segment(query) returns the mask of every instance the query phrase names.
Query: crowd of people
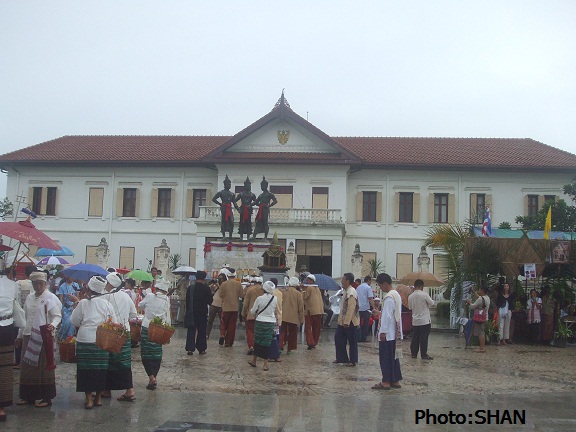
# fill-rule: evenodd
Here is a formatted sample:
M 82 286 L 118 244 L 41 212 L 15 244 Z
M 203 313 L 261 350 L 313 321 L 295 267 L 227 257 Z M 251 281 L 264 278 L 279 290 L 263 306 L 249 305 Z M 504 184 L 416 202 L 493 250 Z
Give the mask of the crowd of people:
M 53 347 L 42 332 L 50 333 L 58 342 L 74 337 L 77 368 L 76 391 L 85 394 L 84 407 L 88 409 L 102 406 L 102 398 L 112 397 L 112 391 L 123 390 L 116 400 L 130 402 L 137 400 L 132 377 L 132 349 L 138 344 L 128 338 L 118 354 L 103 350 L 97 344 L 97 328 L 106 323 L 121 325 L 129 333 L 131 322 L 141 321 L 140 351 L 142 363 L 149 379 L 146 389 L 155 391 L 162 362 L 162 345 L 149 340 L 149 325 L 158 319 L 167 326 L 172 323 L 170 295 L 174 292 L 169 281 L 164 279 L 153 268 L 154 281 L 139 284 L 111 270 L 106 276 L 94 276 L 87 281 L 77 281 L 41 270 L 33 265 L 26 269 L 26 278 L 15 282 L 3 270 L 0 280 L 0 421 L 7 419 L 3 408 L 12 404 L 12 367 L 20 368 L 19 405 L 32 404 L 38 408 L 49 407 L 56 396 L 56 383 L 52 357 Z M 188 355 L 205 355 L 216 316 L 220 320 L 219 345 L 230 349 L 235 343 L 238 322 L 244 322 L 249 367 L 256 367 L 261 360 L 263 370 L 268 372 L 271 362 L 282 362 L 281 354 L 289 355 L 298 349 L 298 331 L 304 326 L 307 350 L 314 350 L 319 344 L 323 326 L 329 325 L 332 317 L 324 314 L 330 303 L 328 293 L 317 286 L 314 274 L 307 273 L 297 277 L 286 278 L 281 285 L 275 278 L 265 282 L 262 277 L 248 277 L 241 281 L 237 280 L 234 268 L 225 267 L 220 270 L 216 280 L 207 280 L 206 272 L 198 271 L 192 283 L 186 276 L 181 281 L 182 312 L 179 316 L 187 330 L 185 350 Z M 376 283 L 384 294 L 383 301 L 374 296 L 370 276 L 359 284 L 352 273 L 342 275 L 342 290 L 335 295 L 340 297 L 340 311 L 334 339 L 336 363 L 352 367 L 358 364 L 358 345 L 373 336 L 378 339 L 382 379 L 373 389 L 401 388 L 400 360 L 401 348 L 396 345 L 402 340 L 401 301 L 399 294 L 392 288 L 392 279 L 385 273 L 378 275 Z M 422 358 L 431 360 L 426 351 L 431 317 L 424 312 L 430 300 L 420 294 L 424 301 L 414 298 L 414 309 L 419 320 L 418 342 L 411 349 L 414 358 L 421 351 Z M 24 322 L 17 325 L 17 304 L 22 306 Z

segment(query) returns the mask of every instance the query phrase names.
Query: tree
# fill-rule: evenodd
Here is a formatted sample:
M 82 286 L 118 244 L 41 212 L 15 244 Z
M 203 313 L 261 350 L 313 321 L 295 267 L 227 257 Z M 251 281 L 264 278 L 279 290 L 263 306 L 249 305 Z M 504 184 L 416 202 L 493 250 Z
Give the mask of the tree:
M 546 218 L 550 207 L 552 208 L 552 230 L 555 231 L 569 232 L 576 231 L 576 207 L 567 205 L 567 203 L 561 199 L 557 202 L 549 201 L 545 202 L 542 207 L 535 216 L 517 216 L 515 220 L 516 222 L 521 224 L 523 229 L 528 230 L 543 230 L 545 225 Z M 565 185 L 565 191 L 568 186 L 574 186 L 572 185 Z
M 501 222 L 498 228 L 501 229 L 511 229 L 511 224 L 509 222 L 503 221 L 505 222 Z
M 6 197 L 1 201 L 0 202 L 0 218 L 5 221 L 5 218 L 13 215 L 13 204 L 9 201 L 7 197 Z
M 370 267 L 370 275 L 375 279 L 378 275 L 384 271 L 384 267 L 382 262 L 383 261 L 374 259 L 370 259 L 369 258 L 368 263 Z

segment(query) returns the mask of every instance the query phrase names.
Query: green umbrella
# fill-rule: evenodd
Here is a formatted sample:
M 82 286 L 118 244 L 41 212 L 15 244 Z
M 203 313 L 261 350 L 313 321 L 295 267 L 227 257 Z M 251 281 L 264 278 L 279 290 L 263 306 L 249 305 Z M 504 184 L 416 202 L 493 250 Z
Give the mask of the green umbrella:
M 127 274 L 125 278 L 130 278 L 141 281 L 145 281 L 152 282 L 154 279 L 151 273 L 141 270 L 133 270 Z

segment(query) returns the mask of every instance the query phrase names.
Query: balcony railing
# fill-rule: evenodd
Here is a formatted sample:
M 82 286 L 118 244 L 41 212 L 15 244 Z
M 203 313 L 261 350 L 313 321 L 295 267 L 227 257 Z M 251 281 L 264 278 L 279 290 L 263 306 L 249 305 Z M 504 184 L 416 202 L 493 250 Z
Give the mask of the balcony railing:
M 270 210 L 270 218 L 269 223 L 273 224 L 278 223 L 306 223 L 327 224 L 331 225 L 336 224 L 342 224 L 341 213 L 341 209 L 308 209 L 286 208 L 276 208 L 272 207 Z M 197 222 L 219 222 L 221 218 L 220 213 L 220 207 L 210 206 L 200 207 L 200 213 Z M 255 207 L 252 216 L 253 223 L 257 212 Z M 235 213 L 235 221 L 238 222 L 239 215 Z

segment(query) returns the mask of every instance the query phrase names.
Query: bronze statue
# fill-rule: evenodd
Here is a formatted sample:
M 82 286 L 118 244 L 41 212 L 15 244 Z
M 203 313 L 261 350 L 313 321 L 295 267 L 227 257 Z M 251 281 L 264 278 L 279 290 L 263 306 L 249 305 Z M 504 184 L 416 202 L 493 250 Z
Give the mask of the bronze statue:
M 240 212 L 239 230 L 240 240 L 243 240 L 244 233 L 249 238 L 252 233 L 252 223 L 251 218 L 253 205 L 256 200 L 255 194 L 251 192 L 251 184 L 249 178 L 247 177 L 244 183 L 244 190 L 235 198 L 234 202 L 236 209 Z M 242 202 L 238 208 L 236 202 L 240 200 Z
M 212 202 L 220 206 L 221 212 L 221 232 L 224 240 L 226 236 L 226 231 L 229 235 L 229 240 L 232 240 L 232 234 L 234 226 L 234 217 L 232 209 L 232 205 L 236 206 L 234 200 L 234 193 L 230 191 L 231 185 L 231 181 L 226 174 L 224 181 L 224 189 L 220 191 L 212 198 Z M 217 201 L 219 197 L 220 201 Z
M 274 194 L 268 191 L 268 182 L 263 175 L 263 178 L 261 185 L 262 193 L 258 197 L 254 203 L 258 208 L 255 220 L 255 225 L 253 239 L 256 239 L 257 234 L 264 233 L 264 238 L 268 240 L 269 225 L 270 207 L 274 206 L 278 202 Z

